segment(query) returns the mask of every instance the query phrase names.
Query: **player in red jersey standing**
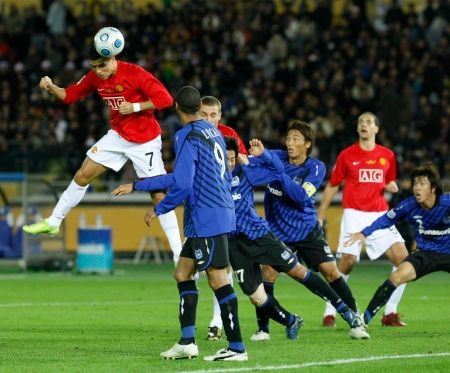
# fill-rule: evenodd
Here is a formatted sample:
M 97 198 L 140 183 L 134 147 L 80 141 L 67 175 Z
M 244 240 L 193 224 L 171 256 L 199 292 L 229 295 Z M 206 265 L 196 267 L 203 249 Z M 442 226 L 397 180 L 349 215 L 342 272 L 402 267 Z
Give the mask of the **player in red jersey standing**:
M 65 217 L 82 199 L 90 183 L 108 169 L 119 171 L 127 161 L 131 160 L 138 177 L 145 178 L 166 173 L 162 159 L 161 148 L 161 128 L 154 114 L 154 110 L 161 110 L 173 105 L 173 99 L 164 86 L 153 75 L 137 65 L 120 61 L 113 57 L 101 57 L 92 45 L 89 55 L 89 61 L 92 69 L 77 83 L 64 88 L 55 85 L 48 76 L 41 78 L 39 86 L 66 104 L 71 104 L 97 91 L 110 109 L 110 121 L 111 129 L 87 151 L 86 158 L 70 184 L 61 196 L 50 217 L 35 224 L 24 226 L 23 229 L 26 233 L 56 235 L 59 231 L 59 227 Z M 158 217 L 168 239 L 177 262 L 182 245 L 176 216 L 173 211 Z M 165 191 L 151 192 L 152 201 L 156 204 L 164 198 Z
M 220 102 L 215 96 L 204 96 L 201 100 L 200 116 L 214 125 L 221 133 L 225 137 L 232 137 L 237 141 L 239 150 L 238 160 L 242 163 L 248 163 L 247 157 L 248 153 L 242 140 L 234 129 L 228 126 L 219 123 L 222 115 Z M 208 332 L 207 339 L 213 341 L 217 341 L 221 339 L 222 320 L 220 313 L 220 307 L 215 297 L 213 298 L 214 304 L 214 308 L 213 317 L 208 328 Z M 230 267 L 228 274 L 228 278 L 231 284 L 233 284 L 233 274 Z
M 340 257 L 338 268 L 347 280 L 350 273 L 355 265 L 359 261 L 362 243 L 358 241 L 346 248 L 344 244 L 350 233 L 358 232 L 369 225 L 388 210 L 388 205 L 384 197 L 385 190 L 395 194 L 398 190 L 396 182 L 396 161 L 394 153 L 389 149 L 375 143 L 375 137 L 379 130 L 379 120 L 373 113 L 365 112 L 359 116 L 357 128 L 359 139 L 357 143 L 346 148 L 339 154 L 329 182 L 324 191 L 322 201 L 318 210 L 318 218 L 321 223 L 324 219 L 326 211 L 337 192 L 341 183 L 345 182 L 343 190 L 343 204 L 344 211 L 341 223 L 339 243 L 337 252 Z M 403 239 L 394 226 L 388 229 L 379 230 L 368 237 L 365 243 L 367 254 L 372 261 L 384 254 L 394 264 L 394 271 L 408 254 Z M 404 286 L 399 286 L 393 294 L 386 306 L 382 324 L 388 326 L 404 326 L 397 313 L 397 307 L 404 290 Z M 323 326 L 335 326 L 335 309 L 327 305 L 323 322 Z

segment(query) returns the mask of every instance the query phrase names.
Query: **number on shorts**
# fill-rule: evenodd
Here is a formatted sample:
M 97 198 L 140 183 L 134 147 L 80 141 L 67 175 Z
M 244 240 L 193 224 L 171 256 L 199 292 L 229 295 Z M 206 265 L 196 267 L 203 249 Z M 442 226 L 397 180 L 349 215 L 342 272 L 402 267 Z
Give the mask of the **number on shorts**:
M 214 149 L 214 153 L 215 157 L 219 164 L 221 168 L 221 177 L 223 180 L 225 174 L 226 166 L 224 154 L 222 149 L 219 144 L 216 141 Z
M 148 152 L 150 153 L 145 153 L 146 157 L 147 155 L 151 156 L 149 158 L 149 168 L 150 166 L 149 170 L 153 169 L 152 168 L 152 164 L 153 156 L 154 152 Z
M 236 271 L 234 271 L 234 272 L 236 276 L 237 280 L 239 283 L 243 283 L 244 281 L 244 269 L 240 269 Z

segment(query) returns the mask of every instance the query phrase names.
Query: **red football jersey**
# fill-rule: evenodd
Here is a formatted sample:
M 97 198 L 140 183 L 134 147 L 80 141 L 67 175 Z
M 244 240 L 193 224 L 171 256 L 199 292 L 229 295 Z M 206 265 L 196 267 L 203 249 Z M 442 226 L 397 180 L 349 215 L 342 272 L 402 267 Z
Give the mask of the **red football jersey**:
M 66 97 L 64 101 L 67 104 L 75 102 L 95 91 L 97 91 L 110 109 L 110 122 L 111 128 L 118 132 L 122 137 L 128 141 L 136 143 L 143 143 L 152 140 L 161 134 L 161 128 L 155 117 L 153 110 L 145 110 L 127 115 L 123 115 L 118 112 L 118 108 L 121 103 L 125 101 L 132 103 L 143 102 L 151 100 L 158 110 L 164 109 L 173 105 L 173 99 L 164 86 L 151 74 L 138 65 L 117 61 L 117 73 L 105 80 L 100 79 L 93 70 L 86 74 L 78 83 L 70 85 L 66 90 Z
M 239 150 L 239 153 L 242 154 L 248 155 L 248 153 L 242 140 L 235 130 L 232 128 L 228 126 L 219 123 L 218 126 L 219 131 L 221 132 L 223 136 L 233 137 L 237 141 Z
M 357 144 L 348 147 L 341 152 L 338 157 L 331 176 L 330 182 L 332 186 L 340 185 L 344 180 L 343 197 L 343 207 L 369 212 L 380 211 L 387 211 L 388 205 L 384 197 L 385 187 L 386 184 L 396 179 L 396 162 L 394 153 L 389 149 L 377 144 L 373 150 L 369 151 L 364 150 Z

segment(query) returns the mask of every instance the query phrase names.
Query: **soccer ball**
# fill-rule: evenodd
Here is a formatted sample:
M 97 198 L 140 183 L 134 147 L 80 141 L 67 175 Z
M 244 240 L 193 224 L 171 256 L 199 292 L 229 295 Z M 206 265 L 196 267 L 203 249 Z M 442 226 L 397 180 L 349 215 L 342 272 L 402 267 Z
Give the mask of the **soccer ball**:
M 118 55 L 123 49 L 125 43 L 123 34 L 116 28 L 112 27 L 104 27 L 97 32 L 94 38 L 94 46 L 97 52 L 103 57 L 110 57 Z

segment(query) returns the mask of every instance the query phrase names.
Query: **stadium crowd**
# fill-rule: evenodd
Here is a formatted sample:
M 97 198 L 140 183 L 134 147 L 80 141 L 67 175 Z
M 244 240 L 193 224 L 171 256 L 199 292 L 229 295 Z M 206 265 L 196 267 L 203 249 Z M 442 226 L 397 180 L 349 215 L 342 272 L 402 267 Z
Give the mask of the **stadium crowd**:
M 318 131 L 315 153 L 330 169 L 339 151 L 355 141 L 356 118 L 364 111 L 372 111 L 378 115 L 382 124 L 377 141 L 395 150 L 401 177 L 426 158 L 434 161 L 444 179 L 450 175 L 449 141 L 450 137 L 450 6 L 448 0 L 430 1 L 419 12 L 412 2 L 403 8 L 400 1 L 377 2 L 374 8 L 366 9 L 363 1 L 345 1 L 343 14 L 335 14 L 330 0 L 311 2 L 291 0 L 255 1 L 167 1 L 160 7 L 150 4 L 144 8 L 135 8 L 132 1 L 102 6 L 100 2 L 79 1 L 75 8 L 69 8 L 62 0 L 42 1 L 41 8 L 11 6 L 0 18 L 0 171 L 22 171 L 26 158 L 29 171 L 55 174 L 62 178 L 74 173 L 84 158 L 86 150 L 108 130 L 107 108 L 96 95 L 70 106 L 63 105 L 38 89 L 40 77 L 47 75 L 62 87 L 81 78 L 89 68 L 86 54 L 95 32 L 105 25 L 117 26 L 125 35 L 126 47 L 119 59 L 137 62 L 161 80 L 173 95 L 183 85 L 194 85 L 202 94 L 216 96 L 221 100 L 225 123 L 235 128 L 246 141 L 254 137 L 260 138 L 268 148 L 282 147 L 288 121 L 297 118 L 310 122 Z M 163 130 L 163 154 L 168 170 L 173 165 L 172 134 L 181 126 L 173 109 L 158 113 Z M 115 176 L 111 173 L 104 177 L 129 177 L 130 168 Z

